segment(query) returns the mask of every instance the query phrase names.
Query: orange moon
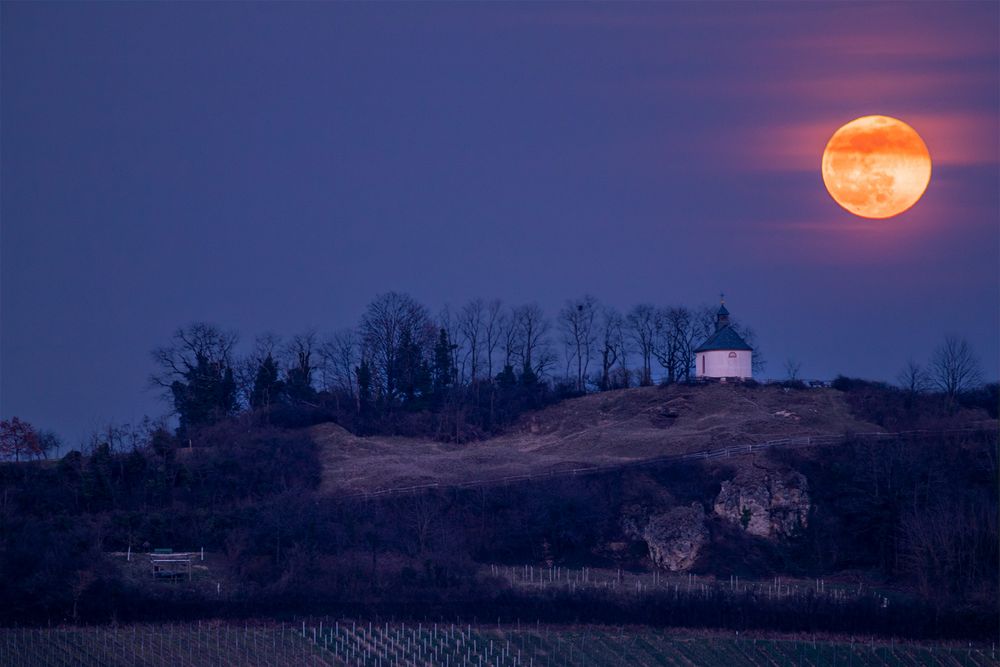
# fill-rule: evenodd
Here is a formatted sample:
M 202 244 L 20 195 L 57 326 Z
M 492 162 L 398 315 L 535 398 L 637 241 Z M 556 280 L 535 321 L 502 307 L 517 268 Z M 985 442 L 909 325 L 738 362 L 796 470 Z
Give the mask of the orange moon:
M 864 218 L 881 219 L 892 217 L 909 209 L 920 199 L 929 184 L 931 173 L 931 158 L 925 143 L 914 129 L 902 121 L 888 116 L 872 115 L 855 119 L 837 130 L 827 144 L 822 157 L 822 174 L 825 186 L 834 200 L 847 211 Z

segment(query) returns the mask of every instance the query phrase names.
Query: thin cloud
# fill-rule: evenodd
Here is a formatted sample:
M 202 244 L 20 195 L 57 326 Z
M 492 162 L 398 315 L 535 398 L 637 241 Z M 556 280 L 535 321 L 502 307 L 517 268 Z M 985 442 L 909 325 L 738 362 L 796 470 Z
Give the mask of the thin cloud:
M 818 119 L 799 122 L 788 122 L 785 118 L 773 123 L 750 128 L 733 128 L 731 136 L 722 138 L 716 150 L 733 151 L 735 146 L 740 148 L 745 161 L 740 164 L 753 171 L 818 171 L 825 145 L 840 126 L 862 114 L 856 110 L 845 114 L 828 115 Z M 983 112 L 962 112 L 958 111 L 909 113 L 904 109 L 872 109 L 868 113 L 882 113 L 899 118 L 913 127 L 923 138 L 930 152 L 934 166 L 972 166 L 995 165 L 1000 163 L 998 152 L 998 130 L 995 115 Z

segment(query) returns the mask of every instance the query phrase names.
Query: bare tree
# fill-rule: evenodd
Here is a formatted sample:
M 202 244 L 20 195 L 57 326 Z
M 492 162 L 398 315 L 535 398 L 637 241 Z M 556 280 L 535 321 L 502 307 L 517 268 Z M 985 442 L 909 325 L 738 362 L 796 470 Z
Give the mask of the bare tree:
M 640 378 L 640 386 L 648 386 L 652 384 L 651 364 L 655 342 L 656 332 L 656 310 L 651 304 L 638 304 L 631 309 L 627 316 L 628 333 L 632 341 L 636 344 L 636 348 L 640 355 L 642 363 Z
M 152 355 L 158 369 L 151 377 L 152 384 L 162 388 L 179 418 L 181 431 L 213 423 L 233 413 L 237 407 L 236 384 L 232 364 L 232 354 L 238 335 L 205 323 L 197 323 L 187 327 L 176 330 L 169 345 L 154 349 Z
M 520 353 L 520 358 L 525 369 L 531 369 L 539 378 L 545 374 L 552 362 L 552 357 L 549 349 L 547 336 L 550 328 L 550 324 L 543 311 L 537 304 L 532 303 L 521 306 L 515 310 L 512 317 Z
M 926 392 L 931 388 L 932 384 L 931 379 L 926 369 L 914 360 L 910 359 L 897 377 L 897 380 L 902 389 L 913 395 Z
M 518 316 L 517 308 L 511 306 L 508 312 L 503 315 L 502 324 L 502 328 L 500 332 L 500 342 L 503 353 L 503 368 L 514 367 L 517 363 L 521 352 Z
M 655 332 L 652 351 L 654 355 L 667 372 L 667 382 L 672 383 L 682 376 L 688 377 L 693 323 L 693 314 L 685 307 L 670 307 L 657 310 L 655 314 L 654 327 Z
M 752 372 L 759 375 L 765 370 L 767 363 L 765 354 L 757 338 L 755 330 L 749 327 L 738 324 L 732 324 L 734 328 L 744 341 L 753 349 L 752 360 Z
M 968 342 L 953 335 L 948 335 L 943 343 L 935 349 L 930 362 L 930 372 L 933 382 L 939 389 L 950 397 L 954 397 L 962 392 L 972 388 L 981 382 L 982 376 L 978 359 Z
M 273 359 L 281 355 L 277 352 L 281 347 L 281 338 L 272 333 L 266 333 L 256 337 L 251 351 L 234 362 L 234 372 L 237 388 L 238 400 L 243 409 L 252 408 L 254 389 L 261 366 L 268 358 Z
M 463 308 L 459 316 L 459 331 L 461 335 L 461 345 L 464 351 L 463 360 L 467 357 L 469 366 L 469 381 L 474 384 L 480 379 L 481 366 L 481 356 L 483 344 L 485 304 L 481 298 L 477 298 L 467 303 Z
M 786 361 L 784 366 L 787 380 L 792 381 L 798 380 L 801 367 L 801 363 L 794 359 L 790 358 L 786 360 Z
M 939 484 L 934 492 L 926 494 L 927 500 L 917 506 L 916 500 L 901 513 L 899 529 L 899 550 L 898 561 L 902 572 L 908 574 L 916 581 L 919 592 L 927 598 L 938 597 L 965 596 L 971 591 L 982 590 L 983 582 L 989 580 L 991 567 L 995 578 L 997 519 L 995 500 L 991 503 L 976 494 L 969 494 L 960 501 Z M 934 473 L 929 471 L 927 477 L 933 477 Z
M 671 361 L 676 379 L 690 380 L 695 364 L 695 350 L 716 331 L 716 309 L 704 305 L 693 309 L 682 306 L 672 307 L 660 312 L 658 344 L 662 356 Z M 671 338 L 665 355 L 663 355 L 663 342 L 661 337 L 664 333 Z M 667 364 L 668 382 L 670 368 Z
M 399 515 L 399 525 L 407 534 L 412 536 L 415 555 L 422 555 L 426 553 L 432 544 L 439 536 L 444 526 L 442 519 L 441 507 L 429 493 L 414 494 L 401 502 L 398 508 Z
M 151 377 L 152 383 L 169 391 L 173 382 L 185 379 L 190 372 L 199 366 L 200 361 L 214 367 L 230 367 L 233 349 L 239 336 L 233 331 L 224 331 L 209 323 L 196 323 L 186 328 L 180 328 L 175 331 L 170 344 L 153 350 L 152 356 L 159 369 Z
M 356 331 L 345 329 L 330 335 L 321 345 L 319 349 L 323 381 L 323 388 L 328 391 L 340 392 L 355 400 L 357 396 L 355 368 L 360 364 L 360 342 Z
M 708 305 L 701 305 L 692 311 L 692 329 L 694 334 L 698 339 L 699 343 L 705 341 L 716 331 L 717 313 L 717 309 Z
M 397 392 L 395 372 L 401 344 L 406 340 L 426 349 L 434 339 L 435 329 L 429 318 L 426 308 L 408 295 L 395 292 L 389 292 L 378 296 L 368 305 L 362 319 L 359 331 L 372 376 L 372 383 L 378 396 L 394 400 Z
M 618 363 L 626 372 L 624 385 L 627 386 L 627 363 L 628 351 L 626 342 L 624 318 L 617 310 L 609 306 L 602 309 L 597 327 L 597 345 L 601 363 L 601 373 L 598 385 L 601 391 L 606 391 L 617 386 L 612 377 L 612 371 Z
M 568 301 L 558 315 L 558 323 L 566 353 L 567 367 L 567 376 L 570 365 L 576 365 L 574 382 L 576 390 L 580 392 L 586 391 L 586 378 L 597 342 L 595 324 L 598 311 L 598 302 L 593 296 L 587 295 L 579 299 Z
M 505 330 L 507 317 L 501 299 L 494 299 L 487 305 L 483 323 L 483 333 L 484 337 L 487 371 L 487 377 L 492 380 L 494 376 L 494 355 L 503 337 L 503 331 Z
M 159 420 L 155 421 L 147 417 L 137 424 L 110 422 L 103 426 L 93 430 L 82 444 L 82 450 L 87 453 L 94 453 L 98 447 L 106 445 L 109 451 L 115 453 L 133 452 L 144 448 L 152 441 L 154 432 L 159 429 L 165 428 L 164 422 Z
M 236 388 L 237 402 L 240 410 L 247 410 L 251 405 L 251 400 L 258 366 L 254 359 L 252 354 L 242 356 L 235 360 L 233 369 Z
M 317 333 L 313 330 L 309 330 L 303 333 L 293 336 L 285 347 L 284 352 L 286 372 L 286 390 L 289 398 L 302 402 L 309 403 L 314 399 L 313 375 L 316 368 L 319 339 Z

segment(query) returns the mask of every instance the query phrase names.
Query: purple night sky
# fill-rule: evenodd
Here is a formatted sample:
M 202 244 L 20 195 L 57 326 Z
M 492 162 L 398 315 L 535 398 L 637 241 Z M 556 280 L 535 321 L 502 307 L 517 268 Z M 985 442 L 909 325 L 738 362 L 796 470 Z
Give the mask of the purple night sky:
M 179 326 L 202 320 L 239 330 L 246 342 L 265 330 L 287 335 L 313 327 L 322 333 L 353 325 L 372 296 L 388 290 L 407 291 L 434 311 L 476 296 L 540 304 L 553 316 L 565 299 L 589 293 L 623 310 L 643 300 L 662 305 L 712 303 L 722 290 L 734 315 L 755 329 L 770 364 L 764 376 L 782 377 L 785 359 L 800 360 L 806 378 L 830 378 L 839 373 L 892 381 L 909 357 L 923 362 L 948 332 L 972 343 L 990 380 L 997 379 L 1000 300 L 1000 137 L 1000 3 L 485 4 L 41 3 L 2 3 L 2 116 L 0 416 L 16 415 L 61 434 L 70 446 L 107 420 L 131 421 L 167 410 L 147 382 L 153 368 L 149 353 Z M 914 209 L 886 221 L 863 220 L 843 211 L 826 193 L 819 170 L 823 146 L 840 124 L 870 113 L 899 117 L 920 132 L 935 162 L 930 187 Z

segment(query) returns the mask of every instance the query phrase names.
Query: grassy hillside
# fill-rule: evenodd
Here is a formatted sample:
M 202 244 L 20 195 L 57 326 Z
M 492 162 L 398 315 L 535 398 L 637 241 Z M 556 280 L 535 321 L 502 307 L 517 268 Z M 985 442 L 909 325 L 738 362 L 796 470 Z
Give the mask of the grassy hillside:
M 312 427 L 310 434 L 319 446 L 323 472 L 321 490 L 327 493 L 351 493 L 435 482 L 450 484 L 572 468 L 582 465 L 624 463 L 654 457 L 750 443 L 791 436 L 874 432 L 882 429 L 853 416 L 843 393 L 832 389 L 786 390 L 776 386 L 747 386 L 714 384 L 698 386 L 682 385 L 628 389 L 583 396 L 525 415 L 504 435 L 477 442 L 458 444 L 421 439 L 375 436 L 360 438 L 331 423 Z

